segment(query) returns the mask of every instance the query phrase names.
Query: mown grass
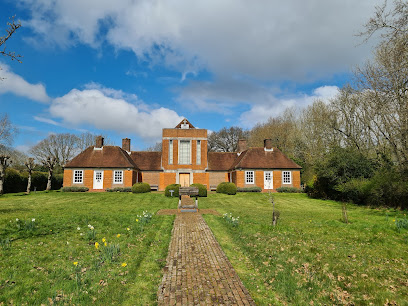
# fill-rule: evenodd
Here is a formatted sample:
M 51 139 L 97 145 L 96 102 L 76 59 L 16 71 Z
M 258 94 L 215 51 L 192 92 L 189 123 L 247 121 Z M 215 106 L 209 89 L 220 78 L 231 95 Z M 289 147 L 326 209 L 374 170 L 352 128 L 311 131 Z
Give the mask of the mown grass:
M 406 219 L 404 211 L 368 208 L 348 205 L 349 225 L 341 221 L 342 214 L 341 203 L 311 199 L 302 194 L 275 194 L 276 209 L 280 210 L 280 217 L 277 227 L 272 227 L 272 207 L 265 194 L 242 194 L 234 196 L 212 194 L 206 199 L 200 199 L 200 208 L 216 208 L 221 214 L 230 213 L 235 217 L 240 217 L 240 225 L 234 228 L 220 216 L 204 215 L 205 219 L 246 286 L 257 303 L 261 305 L 280 304 L 304 305 L 309 304 L 336 304 L 381 305 L 394 302 L 400 305 L 408 305 L 408 230 L 397 231 L 394 220 Z
M 174 216 L 154 216 L 150 222 L 142 227 L 135 219 L 144 211 L 155 213 L 159 209 L 176 207 L 175 200 L 167 198 L 160 194 L 94 193 L 83 193 L 39 192 L 28 195 L 18 194 L 5 195 L 0 198 L 0 252 L 0 303 L 25 304 L 39 305 L 56 303 L 65 304 L 155 304 L 157 289 L 162 277 L 162 268 L 165 264 Z M 104 248 L 103 237 L 108 246 L 117 245 L 120 249 L 119 254 L 111 259 L 101 258 Z M 94 227 L 96 238 L 88 241 L 88 224 Z M 99 249 L 95 248 L 94 242 L 100 243 Z M 34 222 L 34 228 L 29 227 Z

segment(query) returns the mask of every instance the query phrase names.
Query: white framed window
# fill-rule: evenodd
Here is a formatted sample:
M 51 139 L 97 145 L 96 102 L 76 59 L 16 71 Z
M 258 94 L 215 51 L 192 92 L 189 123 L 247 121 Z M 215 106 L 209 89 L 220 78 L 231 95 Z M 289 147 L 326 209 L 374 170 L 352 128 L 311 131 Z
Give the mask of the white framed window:
M 292 171 L 283 171 L 282 174 L 282 180 L 283 184 L 290 184 L 292 183 L 291 172 Z
M 199 165 L 201 164 L 201 140 L 197 140 L 197 151 L 196 164 Z
M 190 140 L 180 140 L 179 143 L 179 164 L 191 164 L 191 144 Z
M 171 164 L 173 164 L 173 140 L 169 140 L 169 159 L 168 163 Z
M 74 170 L 73 183 L 83 183 L 83 170 Z
M 114 173 L 114 183 L 123 183 L 123 171 L 121 170 L 115 170 Z
M 254 184 L 254 171 L 245 171 L 245 180 L 246 184 Z

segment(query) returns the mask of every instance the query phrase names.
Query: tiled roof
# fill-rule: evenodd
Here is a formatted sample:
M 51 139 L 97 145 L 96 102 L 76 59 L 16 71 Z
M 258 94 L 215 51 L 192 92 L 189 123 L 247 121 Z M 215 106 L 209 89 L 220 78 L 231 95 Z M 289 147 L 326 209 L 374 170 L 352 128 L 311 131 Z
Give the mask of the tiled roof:
M 230 169 L 235 169 L 239 168 L 248 169 L 298 169 L 302 168 L 286 156 L 277 148 L 273 148 L 273 151 L 265 151 L 263 147 L 261 148 L 251 148 L 241 153 L 239 157 L 235 161 Z
M 237 158 L 238 157 L 237 153 L 223 152 L 208 152 L 208 170 L 211 171 L 226 171 L 230 169 Z
M 130 156 L 135 164 L 137 165 L 140 170 L 151 171 L 160 171 L 162 170 L 161 165 L 161 160 L 162 152 L 145 152 L 147 151 L 140 152 L 132 151 L 130 155 Z
M 92 145 L 82 152 L 65 165 L 65 168 L 134 168 L 138 168 L 134 162 L 124 150 L 117 146 L 103 146 L 102 149 L 96 149 L 96 151 Z

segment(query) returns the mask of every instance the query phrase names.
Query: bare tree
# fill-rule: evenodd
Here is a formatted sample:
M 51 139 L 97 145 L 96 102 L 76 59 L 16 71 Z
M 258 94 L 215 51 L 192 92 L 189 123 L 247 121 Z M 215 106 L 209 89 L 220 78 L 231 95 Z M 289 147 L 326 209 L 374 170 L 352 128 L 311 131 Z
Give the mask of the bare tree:
M 236 152 L 238 149 L 238 140 L 244 138 L 248 138 L 248 132 L 239 127 L 232 127 L 228 128 L 222 128 L 220 131 L 211 133 L 208 137 L 208 151 L 227 152 Z
M 27 189 L 26 193 L 29 194 L 31 189 L 32 173 L 34 166 L 34 158 L 29 158 L 25 163 L 26 169 L 27 167 L 28 174 L 28 178 Z
M 52 157 L 48 157 L 44 162 L 43 160 L 43 164 L 48 170 L 48 178 L 46 190 L 51 190 L 52 176 L 54 168 L 56 164 L 56 160 Z
M 7 168 L 11 162 L 9 159 L 10 159 L 10 156 L 6 155 L 0 155 L 0 194 L 1 196 L 4 192 L 4 184 L 5 172 Z
M 0 50 L 0 54 L 8 57 L 21 63 L 20 59 L 22 56 L 14 52 L 8 51 L 6 49 L 6 43 L 17 30 L 21 27 L 21 23 L 19 22 L 15 23 L 15 16 L 14 16 L 10 18 L 10 22 L 6 22 L 8 27 L 6 30 L 7 34 L 1 37 L 0 38 L 0 47 L 4 47 L 3 50 Z
M 162 150 L 162 142 L 155 142 L 157 143 L 147 148 L 145 151 L 154 152 L 161 152 Z
M 78 153 L 77 149 L 78 145 L 78 137 L 72 134 L 67 133 L 63 134 L 52 134 L 45 139 L 40 142 L 31 149 L 30 152 L 40 162 L 44 164 L 48 158 L 52 158 L 52 159 L 56 165 L 63 166 L 66 162 L 72 158 Z
M 8 116 L 9 115 L 5 114 L 0 117 L 0 145 L 7 146 L 11 145 L 18 131 L 10 121 Z

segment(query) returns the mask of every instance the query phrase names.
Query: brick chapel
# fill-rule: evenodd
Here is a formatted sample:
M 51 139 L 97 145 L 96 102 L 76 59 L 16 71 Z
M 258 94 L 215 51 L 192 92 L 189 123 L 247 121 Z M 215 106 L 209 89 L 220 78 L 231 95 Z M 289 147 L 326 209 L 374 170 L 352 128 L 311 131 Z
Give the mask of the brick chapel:
M 220 182 L 233 182 L 238 187 L 261 187 L 263 191 L 274 191 L 280 187 L 293 187 L 300 188 L 300 171 L 301 167 L 286 156 L 278 149 L 274 147 L 270 139 L 265 139 L 263 147 L 247 147 L 246 140 L 239 140 L 238 152 L 207 152 L 207 130 L 196 128 L 185 118 L 176 127 L 162 129 L 162 152 L 131 151 L 130 139 L 126 138 L 122 140 L 122 147 L 116 146 L 105 146 L 102 136 L 97 138 L 95 146 L 89 147 L 67 163 L 64 168 L 64 187 L 73 186 L 87 186 L 91 192 L 118 187 L 129 187 L 138 182 L 144 182 L 149 183 L 152 189 L 164 190 L 167 185 L 176 183 L 182 186 L 188 186 L 194 183 L 204 184 L 208 190 L 214 190 Z

